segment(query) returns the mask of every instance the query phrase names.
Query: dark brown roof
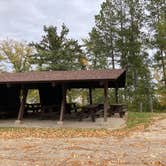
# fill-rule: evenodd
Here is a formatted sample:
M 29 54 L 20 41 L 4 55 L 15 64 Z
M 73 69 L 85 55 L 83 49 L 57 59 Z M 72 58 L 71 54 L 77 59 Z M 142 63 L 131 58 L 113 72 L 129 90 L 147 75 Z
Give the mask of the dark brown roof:
M 31 72 L 15 73 L 0 73 L 0 83 L 6 83 L 29 82 L 41 82 L 60 81 L 74 81 L 89 80 L 87 81 L 94 80 L 115 80 L 119 78 L 125 71 L 126 70 L 120 69 L 114 69 L 112 70 L 88 70 L 70 71 L 35 71 Z

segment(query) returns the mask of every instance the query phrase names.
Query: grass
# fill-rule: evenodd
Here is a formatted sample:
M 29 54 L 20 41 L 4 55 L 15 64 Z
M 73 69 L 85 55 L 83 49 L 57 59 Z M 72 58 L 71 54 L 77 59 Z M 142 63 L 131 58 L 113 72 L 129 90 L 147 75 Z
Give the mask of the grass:
M 161 119 L 159 120 L 164 119 L 166 119 L 166 110 L 165 110 L 162 112 L 159 111 L 158 113 L 157 111 L 152 113 L 153 112 L 140 112 L 132 111 L 128 111 L 127 121 L 126 124 L 126 128 L 129 129 L 130 129 L 142 124 L 146 127 L 148 127 L 150 123 L 156 119 L 156 120 L 159 119 L 157 120 Z
M 143 112 L 130 112 L 129 110 L 128 115 L 127 122 L 126 126 L 127 124 L 127 128 L 132 128 L 136 126 L 141 124 L 145 125 L 146 128 L 150 123 L 154 117 L 158 117 L 162 118 L 161 114 L 159 113 Z M 163 119 L 165 116 L 164 114 L 164 116 Z

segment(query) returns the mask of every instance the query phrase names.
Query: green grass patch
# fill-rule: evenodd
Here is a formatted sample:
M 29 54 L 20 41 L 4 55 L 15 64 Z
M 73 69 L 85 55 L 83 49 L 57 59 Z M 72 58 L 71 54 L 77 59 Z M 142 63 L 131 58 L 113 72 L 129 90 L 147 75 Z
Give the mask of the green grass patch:
M 151 121 L 154 116 L 157 116 L 157 114 L 148 112 L 128 112 L 127 124 L 127 128 L 131 128 L 136 126 L 140 124 L 144 124 L 145 126 L 146 127 Z

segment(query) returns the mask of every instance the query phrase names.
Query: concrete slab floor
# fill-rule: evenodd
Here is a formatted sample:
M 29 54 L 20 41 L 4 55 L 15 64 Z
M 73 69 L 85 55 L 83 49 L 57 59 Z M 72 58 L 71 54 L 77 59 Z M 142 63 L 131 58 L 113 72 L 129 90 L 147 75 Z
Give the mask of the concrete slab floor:
M 114 129 L 118 129 L 124 127 L 126 122 L 125 118 L 112 117 L 107 119 L 109 120 L 106 122 L 105 123 L 103 118 L 96 118 L 96 122 L 92 122 L 90 118 L 85 119 L 82 121 L 81 122 L 76 120 L 64 120 L 62 125 L 57 124 L 58 120 L 48 120 L 30 119 L 22 119 L 24 120 L 20 122 L 22 123 L 15 123 L 16 121 L 17 120 L 13 119 L 0 120 L 0 127 L 18 127 L 35 128 L 58 128 L 62 127 L 67 128 L 101 128 Z

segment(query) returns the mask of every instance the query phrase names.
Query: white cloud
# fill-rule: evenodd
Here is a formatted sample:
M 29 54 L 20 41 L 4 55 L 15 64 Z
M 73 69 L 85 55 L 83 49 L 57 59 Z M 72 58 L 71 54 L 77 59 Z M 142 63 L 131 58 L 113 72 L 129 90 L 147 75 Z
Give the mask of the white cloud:
M 88 33 L 91 29 L 94 24 L 94 15 L 98 13 L 101 4 L 103 0 L 46 0 L 26 0 L 28 1 L 20 0 L 0 0 L 0 38 L 3 39 L 7 37 L 10 38 L 14 38 L 20 40 L 35 41 L 39 41 L 41 37 L 43 30 L 43 25 L 54 25 L 60 27 L 62 23 L 65 23 L 70 30 L 70 37 L 80 40 L 85 37 L 86 37 Z

